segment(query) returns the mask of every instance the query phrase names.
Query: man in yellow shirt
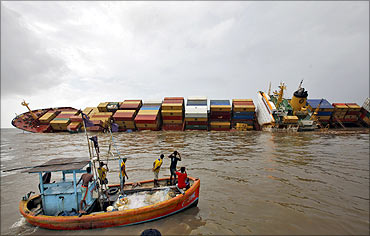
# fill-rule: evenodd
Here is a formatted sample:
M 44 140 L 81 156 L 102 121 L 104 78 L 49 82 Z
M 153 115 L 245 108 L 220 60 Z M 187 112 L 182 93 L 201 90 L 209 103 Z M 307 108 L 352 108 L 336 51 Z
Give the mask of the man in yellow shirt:
M 152 170 L 154 174 L 154 187 L 158 187 L 160 186 L 158 182 L 158 179 L 160 168 L 163 162 L 164 155 L 162 154 L 161 153 L 160 158 L 156 159 L 153 163 L 153 167 Z
M 101 161 L 99 164 L 99 168 L 97 169 L 99 177 L 100 183 L 101 185 L 105 184 L 104 185 L 108 184 L 108 179 L 106 177 L 107 171 L 109 171 L 107 164 L 106 164 Z M 103 167 L 106 166 L 106 168 Z

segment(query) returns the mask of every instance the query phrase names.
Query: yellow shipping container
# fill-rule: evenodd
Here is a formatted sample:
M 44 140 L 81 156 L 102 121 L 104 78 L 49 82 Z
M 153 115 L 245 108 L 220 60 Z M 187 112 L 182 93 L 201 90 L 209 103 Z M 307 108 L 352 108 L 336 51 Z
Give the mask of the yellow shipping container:
M 59 114 L 67 115 L 70 114 L 70 115 L 74 115 L 78 114 L 78 111 L 63 111 Z
M 94 108 L 95 107 L 86 107 L 82 112 L 87 115 L 89 115 Z
M 231 105 L 211 105 L 210 108 L 211 111 L 231 111 Z
M 140 110 L 138 113 L 138 115 L 157 115 L 159 112 L 159 110 Z
M 346 105 L 335 105 L 334 108 L 334 110 L 348 110 L 348 106 Z
M 52 120 L 50 123 L 51 127 L 55 130 L 63 131 L 61 130 L 67 130 L 67 126 L 70 124 L 70 120 L 64 119 L 66 120 Z
M 284 116 L 283 118 L 283 122 L 286 123 L 298 123 L 298 117 L 296 116 Z
M 184 107 L 182 103 L 166 103 L 162 104 L 162 110 L 183 110 Z
M 99 104 L 98 107 L 97 107 L 100 112 L 107 112 L 107 105 L 110 103 L 108 102 L 103 102 Z
M 232 102 L 253 102 L 253 99 L 232 99 Z
M 49 112 L 45 113 L 42 117 L 39 118 L 40 123 L 43 124 L 49 124 L 51 120 L 52 120 L 56 117 L 56 113 L 54 112 Z
M 233 111 L 236 112 L 244 112 L 242 111 L 249 112 L 255 112 L 255 106 L 253 105 L 236 105 L 233 107 Z
M 217 128 L 230 128 L 230 124 L 232 123 L 229 122 L 210 122 L 211 129 L 212 127 Z
M 346 105 L 349 107 L 349 111 L 360 111 L 361 109 L 362 108 L 358 105 L 348 105 L 350 104 Z

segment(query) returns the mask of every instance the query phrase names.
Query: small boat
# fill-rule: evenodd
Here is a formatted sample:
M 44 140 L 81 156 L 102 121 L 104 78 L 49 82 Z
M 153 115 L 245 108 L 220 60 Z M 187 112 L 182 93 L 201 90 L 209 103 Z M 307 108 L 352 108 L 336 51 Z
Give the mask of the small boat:
M 135 183 L 126 183 L 124 189 L 124 195 L 127 199 L 136 194 L 143 194 L 150 196 L 162 191 L 167 193 L 172 192 L 171 196 L 162 201 L 136 208 L 111 211 L 107 211 L 108 207 L 113 205 L 123 196 L 119 194 L 119 184 L 113 185 L 109 185 L 105 191 L 106 194 L 95 197 L 95 191 L 89 191 L 86 198 L 87 207 L 84 209 L 87 213 L 83 214 L 79 213 L 79 204 L 81 197 L 80 185 L 76 185 L 76 174 L 86 172 L 83 168 L 87 165 L 92 165 L 90 160 L 81 161 L 76 158 L 62 158 L 60 159 L 54 159 L 26 171 L 30 173 L 39 173 L 40 181 L 40 194 L 31 196 L 28 194 L 20 201 L 19 208 L 20 212 L 30 224 L 43 228 L 61 230 L 77 230 L 132 225 L 146 222 L 162 218 L 168 216 L 197 205 L 199 197 L 200 180 L 192 177 L 188 177 L 190 186 L 185 192 L 174 185 L 168 185 L 170 178 L 165 178 L 159 179 L 160 187 L 154 187 L 153 180 L 148 180 Z M 58 182 L 44 184 L 42 180 L 42 175 L 47 172 L 53 173 L 56 172 L 62 172 L 62 179 Z M 93 189 L 98 182 L 95 181 L 89 185 L 89 189 Z M 68 178 L 71 174 L 73 178 Z

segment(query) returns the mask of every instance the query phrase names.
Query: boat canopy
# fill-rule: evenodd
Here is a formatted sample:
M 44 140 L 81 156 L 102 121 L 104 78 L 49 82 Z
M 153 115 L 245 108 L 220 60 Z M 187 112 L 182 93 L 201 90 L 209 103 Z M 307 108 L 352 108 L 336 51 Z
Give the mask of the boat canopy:
M 90 160 L 86 159 L 85 160 L 81 160 L 81 158 L 60 158 L 56 159 L 53 159 L 48 161 L 41 165 L 36 166 L 30 169 L 23 171 L 23 173 L 25 172 L 29 173 L 46 172 L 67 171 L 75 170 L 79 170 L 81 169 L 88 164 L 89 164 Z

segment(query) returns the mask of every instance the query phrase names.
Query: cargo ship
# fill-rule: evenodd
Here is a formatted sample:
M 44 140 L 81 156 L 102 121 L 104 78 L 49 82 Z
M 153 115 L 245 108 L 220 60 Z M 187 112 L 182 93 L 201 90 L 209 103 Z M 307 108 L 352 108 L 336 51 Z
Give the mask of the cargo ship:
M 279 86 L 279 90 L 270 95 L 270 88 L 267 94 L 262 91 L 258 91 L 256 103 L 249 98 L 226 100 L 228 99 L 212 100 L 208 101 L 207 97 L 190 97 L 186 100 L 182 97 L 165 97 L 164 99 L 150 100 L 132 99 L 121 102 L 102 102 L 96 107 L 87 107 L 81 111 L 72 107 L 61 107 L 32 110 L 24 100 L 21 104 L 26 107 L 28 111 L 15 117 L 12 121 L 13 126 L 25 131 L 37 133 L 68 132 L 72 133 L 85 132 L 81 112 L 89 119 L 90 126 L 86 126 L 86 130 L 92 132 L 104 132 L 111 131 L 125 132 L 149 130 L 154 131 L 184 131 L 188 130 L 209 131 L 235 131 L 268 130 L 314 131 L 319 129 L 357 127 L 370 127 L 369 97 L 361 107 L 355 103 L 330 103 L 325 99 L 308 99 L 308 92 L 302 87 L 302 81 L 290 100 L 283 97 L 286 87 L 283 83 Z

